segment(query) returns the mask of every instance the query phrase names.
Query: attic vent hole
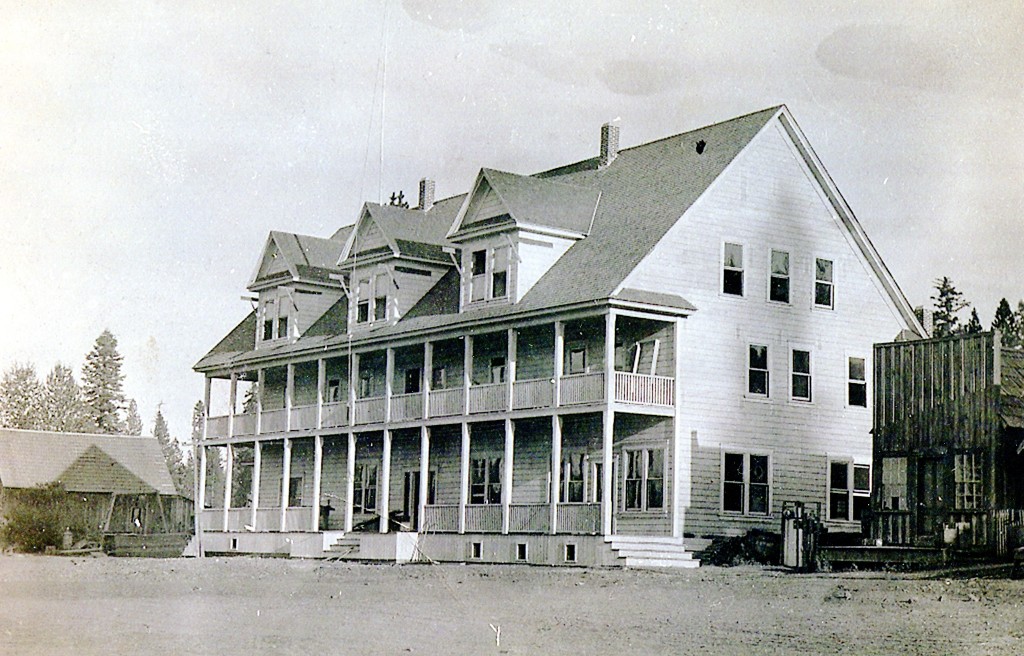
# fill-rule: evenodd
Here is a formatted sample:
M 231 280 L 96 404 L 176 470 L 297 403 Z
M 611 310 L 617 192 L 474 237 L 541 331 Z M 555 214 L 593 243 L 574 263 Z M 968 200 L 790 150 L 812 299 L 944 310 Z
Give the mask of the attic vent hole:
M 697 154 L 702 154 L 704 151 L 707 143 L 703 140 L 698 140 L 696 143 L 696 150 Z

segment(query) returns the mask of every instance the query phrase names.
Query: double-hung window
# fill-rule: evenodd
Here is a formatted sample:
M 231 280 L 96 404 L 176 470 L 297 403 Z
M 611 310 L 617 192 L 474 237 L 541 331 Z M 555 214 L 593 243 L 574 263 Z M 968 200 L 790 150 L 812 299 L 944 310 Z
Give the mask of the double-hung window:
M 387 296 L 388 284 L 388 278 L 385 274 L 380 274 L 375 277 L 374 294 L 373 317 L 374 321 L 387 320 L 387 310 L 388 300 Z
M 568 353 L 566 364 L 566 373 L 570 375 L 586 373 L 587 364 L 586 351 L 586 346 L 582 343 L 574 343 L 569 345 L 567 349 Z
M 491 358 L 490 365 L 490 384 L 497 384 L 504 383 L 506 379 L 506 360 L 504 356 Z
M 357 463 L 355 464 L 354 481 L 354 513 L 368 513 L 375 512 L 377 508 L 377 491 L 378 483 L 376 463 Z
M 767 398 L 769 394 L 769 370 L 768 349 L 767 345 L 749 345 L 748 352 L 748 370 L 747 391 L 749 395 Z
M 852 406 L 867 407 L 866 363 L 864 358 L 850 357 L 848 360 L 848 404 Z
M 565 503 L 580 503 L 584 502 L 585 482 L 585 474 L 587 463 L 587 459 L 584 453 L 569 453 L 563 455 L 561 488 L 559 501 Z
M 777 302 L 786 303 L 790 303 L 790 256 L 788 252 L 776 250 L 772 250 L 770 258 L 771 268 L 769 286 L 769 300 Z
M 272 300 L 268 300 L 263 307 L 263 321 L 262 340 L 267 341 L 274 339 L 274 328 L 276 313 L 276 303 Z
M 829 519 L 841 521 L 859 521 L 868 507 L 870 495 L 870 466 L 855 464 L 851 462 L 831 461 L 829 468 Z
M 625 510 L 643 511 L 648 510 L 658 510 L 664 508 L 665 470 L 665 450 L 661 448 L 647 448 L 625 451 L 626 463 L 624 485 L 625 493 L 624 506 Z
M 495 504 L 501 504 L 501 480 L 502 460 L 500 456 L 474 458 L 470 462 L 470 491 L 469 503 L 474 505 Z
M 791 359 L 792 364 L 791 375 L 792 379 L 791 386 L 791 397 L 793 400 L 810 402 L 812 398 L 811 355 L 809 351 L 793 349 Z
M 768 455 L 736 452 L 725 452 L 723 456 L 722 485 L 722 511 L 750 515 L 768 515 L 771 501 L 771 480 Z
M 508 279 L 509 247 L 494 248 L 493 255 L 493 266 L 491 274 L 491 298 L 502 298 L 508 296 L 508 289 L 507 285 Z
M 421 390 L 422 373 L 420 368 L 417 367 L 413 368 L 405 369 L 404 382 L 404 394 L 412 394 L 419 393 Z
M 955 502 L 957 510 L 974 510 L 982 507 L 982 454 L 970 452 L 954 454 L 954 462 Z
M 486 288 L 487 278 L 486 274 L 487 264 L 487 250 L 480 250 L 471 252 L 471 257 L 470 268 L 471 272 L 470 291 L 470 301 L 481 301 L 486 299 Z
M 723 248 L 722 281 L 722 293 L 731 295 L 744 296 L 744 273 L 743 246 L 735 243 L 725 243 Z
M 357 300 L 356 323 L 365 323 L 369 321 L 370 313 L 370 305 L 371 283 L 370 279 L 360 279 L 357 285 Z
M 818 307 L 830 309 L 834 307 L 834 280 L 833 261 L 821 258 L 816 258 L 815 263 L 815 272 L 814 305 Z

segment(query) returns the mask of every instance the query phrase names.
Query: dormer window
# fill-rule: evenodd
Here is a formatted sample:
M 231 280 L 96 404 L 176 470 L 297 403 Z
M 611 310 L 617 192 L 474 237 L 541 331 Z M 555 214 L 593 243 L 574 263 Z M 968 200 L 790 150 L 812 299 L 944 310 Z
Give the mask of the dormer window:
M 370 295 L 371 290 L 369 279 L 362 279 L 358 281 L 357 290 L 357 310 L 356 323 L 365 323 L 369 321 Z
M 481 301 L 486 299 L 486 283 L 487 282 L 486 271 L 487 252 L 484 249 L 479 251 L 474 251 L 471 256 L 471 301 Z
M 381 321 L 387 319 L 387 283 L 386 276 L 382 274 L 376 276 L 375 280 L 374 299 L 374 321 Z
M 283 338 L 288 337 L 288 319 L 287 315 L 283 315 L 278 318 L 278 332 L 277 334 L 279 338 Z
M 289 318 L 286 312 L 286 306 L 282 299 L 267 299 L 262 305 L 261 329 L 260 334 L 260 341 L 270 341 L 289 337 L 288 326 Z
M 507 296 L 508 292 L 507 286 L 508 266 L 508 247 L 495 248 L 493 256 L 494 265 L 491 277 L 492 279 L 491 294 L 492 298 L 503 298 Z
M 503 299 L 509 297 L 509 247 L 502 246 L 488 249 L 473 251 L 470 256 L 470 302 L 477 302 L 495 299 Z

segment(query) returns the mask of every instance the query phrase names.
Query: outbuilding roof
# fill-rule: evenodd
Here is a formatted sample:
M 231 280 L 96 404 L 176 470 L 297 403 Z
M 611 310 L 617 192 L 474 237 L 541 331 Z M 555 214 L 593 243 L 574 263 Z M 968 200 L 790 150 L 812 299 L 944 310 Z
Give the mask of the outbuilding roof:
M 61 481 L 70 492 L 112 492 L 128 494 L 151 493 L 173 495 L 178 494 L 169 473 L 158 441 L 151 437 L 46 432 L 9 429 L 0 429 L 0 484 L 5 488 L 30 488 L 42 484 Z

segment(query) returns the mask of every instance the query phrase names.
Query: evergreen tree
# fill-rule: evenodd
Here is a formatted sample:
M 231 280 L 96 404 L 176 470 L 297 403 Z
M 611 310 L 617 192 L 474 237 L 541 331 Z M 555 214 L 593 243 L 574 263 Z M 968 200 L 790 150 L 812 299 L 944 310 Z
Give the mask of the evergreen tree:
M 74 377 L 72 369 L 58 362 L 47 376 L 44 391 L 44 417 L 43 424 L 45 429 L 60 432 L 88 432 L 95 429 L 91 424 L 88 411 L 83 399 L 81 389 Z
M 43 407 L 44 389 L 37 376 L 34 365 L 14 363 L 4 374 L 0 384 L 0 426 L 16 429 L 40 429 L 43 425 Z
M 201 399 L 194 405 L 191 421 L 191 437 L 185 460 L 187 465 L 185 469 L 185 475 L 183 483 L 183 492 L 197 501 L 196 497 L 197 451 L 201 442 L 203 422 L 205 415 L 205 405 Z
M 232 507 L 247 507 L 251 500 L 254 453 L 254 446 L 236 445 L 233 449 L 232 485 L 231 502 Z
M 961 327 L 959 316 L 959 312 L 970 305 L 963 299 L 963 294 L 956 289 L 953 281 L 946 277 L 933 281 L 936 292 L 931 298 L 934 302 L 934 336 L 941 337 L 953 335 L 959 332 Z
M 182 454 L 176 440 L 170 434 L 166 421 L 159 407 L 154 419 L 153 436 L 158 440 L 169 472 L 179 494 L 190 494 L 184 487 L 186 483 L 186 466 L 183 461 Z
M 125 424 L 126 434 L 136 436 L 141 436 L 143 429 L 143 423 L 139 415 L 137 403 L 134 399 L 131 399 L 128 404 Z
M 1002 298 L 997 307 L 991 327 L 991 329 L 1000 331 L 1001 337 L 1002 345 L 1006 347 L 1015 348 L 1020 346 L 1019 329 L 1019 322 L 1018 317 L 1011 308 L 1006 298 Z
M 89 409 L 90 417 L 99 432 L 114 434 L 124 432 L 125 427 L 120 415 L 125 403 L 122 387 L 123 376 L 121 372 L 122 356 L 117 352 L 117 340 L 108 330 L 104 330 L 97 339 L 92 350 L 86 357 L 86 362 L 83 368 L 83 388 L 85 401 Z
M 969 321 L 962 329 L 962 333 L 967 335 L 978 334 L 984 331 L 977 313 L 976 309 L 972 308 L 971 315 Z

